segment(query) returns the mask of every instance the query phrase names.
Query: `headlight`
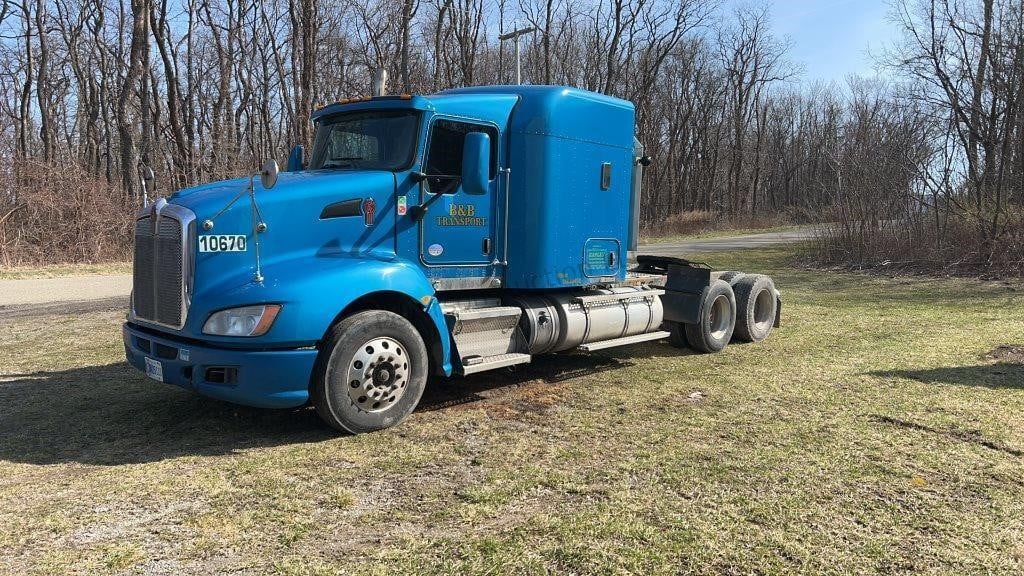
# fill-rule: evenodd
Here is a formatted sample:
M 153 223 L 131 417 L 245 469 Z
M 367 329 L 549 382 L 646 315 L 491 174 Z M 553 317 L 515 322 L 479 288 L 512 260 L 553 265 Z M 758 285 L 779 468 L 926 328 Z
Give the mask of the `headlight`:
M 224 310 L 212 314 L 205 323 L 203 329 L 204 334 L 223 336 L 259 336 L 264 334 L 269 330 L 281 309 L 281 305 L 268 304 L 266 305 L 249 306 Z

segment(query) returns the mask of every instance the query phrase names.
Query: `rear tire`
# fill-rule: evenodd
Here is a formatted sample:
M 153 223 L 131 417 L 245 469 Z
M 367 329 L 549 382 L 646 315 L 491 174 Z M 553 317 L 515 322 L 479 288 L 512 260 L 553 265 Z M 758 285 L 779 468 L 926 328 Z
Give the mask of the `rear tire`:
M 408 320 L 392 312 L 373 310 L 358 313 L 337 323 L 322 346 L 315 369 L 311 392 L 313 403 L 320 417 L 328 424 L 338 430 L 356 434 L 381 430 L 398 424 L 412 412 L 420 401 L 427 380 L 428 360 L 426 347 L 419 333 Z
M 738 311 L 735 333 L 735 339 L 746 342 L 760 342 L 768 338 L 773 329 L 776 316 L 777 300 L 773 281 L 768 275 L 747 275 L 734 285 Z
M 740 271 L 725 271 L 720 274 L 719 279 L 728 283 L 733 286 L 742 278 L 747 274 Z
M 701 301 L 700 324 L 685 324 L 685 332 L 686 338 L 692 348 L 703 353 L 710 353 L 719 352 L 725 348 L 731 340 L 736 323 L 736 298 L 730 285 L 722 280 L 716 280 L 704 289 Z

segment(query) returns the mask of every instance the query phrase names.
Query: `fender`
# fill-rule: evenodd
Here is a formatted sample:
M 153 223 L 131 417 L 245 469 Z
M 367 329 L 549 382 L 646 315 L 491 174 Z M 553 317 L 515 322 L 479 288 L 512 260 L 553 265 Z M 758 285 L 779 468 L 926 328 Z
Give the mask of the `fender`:
M 450 340 L 445 319 L 431 283 L 419 267 L 405 260 L 375 258 L 366 254 L 333 254 L 328 256 L 316 255 L 273 262 L 264 268 L 265 281 L 261 284 L 252 282 L 249 270 L 215 286 L 210 286 L 195 295 L 184 332 L 190 333 L 208 342 L 231 348 L 285 349 L 315 346 L 344 309 L 357 299 L 378 292 L 389 292 L 402 294 L 421 307 L 430 318 L 440 337 L 443 369 L 447 376 L 451 374 Z M 202 334 L 202 326 L 211 313 L 228 308 L 262 303 L 277 303 L 283 307 L 268 334 L 255 338 L 218 337 Z

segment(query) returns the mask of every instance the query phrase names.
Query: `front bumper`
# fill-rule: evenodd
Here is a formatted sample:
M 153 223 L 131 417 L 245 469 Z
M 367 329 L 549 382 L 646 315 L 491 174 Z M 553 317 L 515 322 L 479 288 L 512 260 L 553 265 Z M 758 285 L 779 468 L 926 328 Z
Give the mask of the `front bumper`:
M 126 322 L 122 327 L 127 362 L 146 373 L 146 358 L 160 363 L 163 382 L 233 403 L 266 408 L 292 408 L 307 403 L 310 377 L 317 354 L 315 349 L 300 349 L 267 351 L 233 350 L 200 346 L 156 335 Z

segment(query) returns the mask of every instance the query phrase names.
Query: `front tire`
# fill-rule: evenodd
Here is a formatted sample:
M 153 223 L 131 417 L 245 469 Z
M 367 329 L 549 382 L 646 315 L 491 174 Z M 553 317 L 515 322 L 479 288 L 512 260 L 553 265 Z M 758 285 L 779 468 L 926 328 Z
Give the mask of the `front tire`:
M 354 434 L 376 431 L 395 426 L 404 420 L 417 406 L 424 390 L 428 371 L 428 357 L 425 344 L 415 327 L 403 317 L 388 311 L 372 310 L 358 313 L 343 320 L 336 325 L 321 348 L 312 382 L 312 399 L 319 416 L 328 424 L 336 429 Z

